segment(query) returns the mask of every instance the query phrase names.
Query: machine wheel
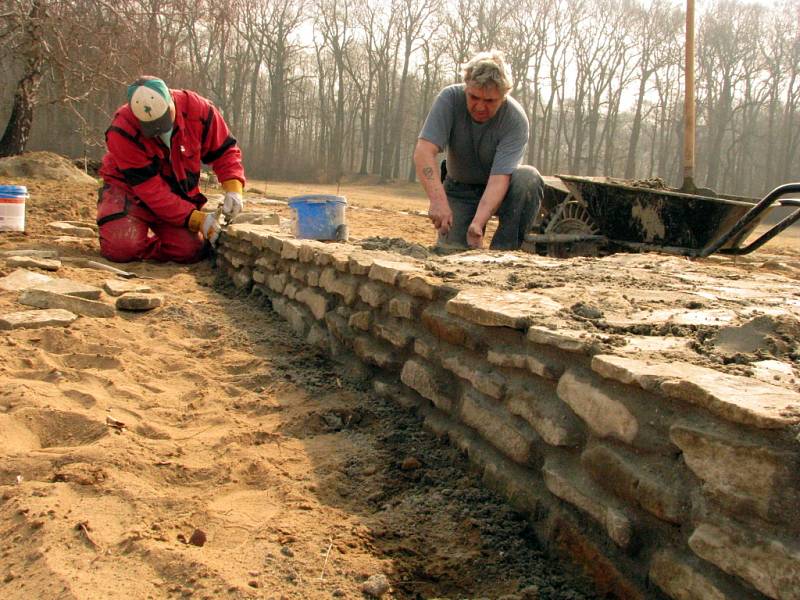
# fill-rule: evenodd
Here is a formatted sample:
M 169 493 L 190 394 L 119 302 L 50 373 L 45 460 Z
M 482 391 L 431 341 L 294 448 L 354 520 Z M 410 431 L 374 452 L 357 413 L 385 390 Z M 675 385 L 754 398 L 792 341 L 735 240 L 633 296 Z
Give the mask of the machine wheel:
M 542 232 L 546 234 L 574 234 L 599 235 L 599 228 L 590 214 L 584 202 L 569 195 L 565 200 L 556 206 L 543 220 Z M 581 241 L 568 243 L 547 243 L 546 252 L 548 256 L 558 258 L 568 258 L 578 256 L 598 256 L 600 248 L 598 243 L 593 241 Z

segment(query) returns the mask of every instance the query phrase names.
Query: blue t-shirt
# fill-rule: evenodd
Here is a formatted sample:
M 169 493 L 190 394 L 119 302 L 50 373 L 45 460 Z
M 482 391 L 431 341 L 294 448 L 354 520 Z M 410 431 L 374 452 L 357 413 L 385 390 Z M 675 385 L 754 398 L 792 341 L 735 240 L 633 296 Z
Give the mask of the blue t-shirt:
M 529 123 L 524 110 L 518 102 L 509 96 L 490 120 L 484 123 L 475 123 L 467 111 L 465 84 L 454 84 L 443 89 L 436 98 L 418 137 L 434 143 L 441 151 L 446 149 L 448 176 L 459 182 L 471 184 L 486 184 L 490 175 L 511 174 L 522 161 L 529 134 Z

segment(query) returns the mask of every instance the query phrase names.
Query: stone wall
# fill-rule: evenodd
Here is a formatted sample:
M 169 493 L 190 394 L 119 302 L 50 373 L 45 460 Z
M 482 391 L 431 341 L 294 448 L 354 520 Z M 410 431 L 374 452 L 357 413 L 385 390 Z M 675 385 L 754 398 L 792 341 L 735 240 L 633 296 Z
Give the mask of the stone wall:
M 458 446 L 481 471 L 486 484 L 527 515 L 540 541 L 584 564 L 601 591 L 623 598 L 727 599 L 740 598 L 800 599 L 800 395 L 784 388 L 686 363 L 657 362 L 616 355 L 589 335 L 536 325 L 530 316 L 559 309 L 539 294 L 454 285 L 431 276 L 421 262 L 346 245 L 292 239 L 259 225 L 231 226 L 222 242 L 218 266 L 239 287 L 263 295 L 297 333 L 359 375 L 372 378 L 375 391 L 419 412 L 429 428 Z

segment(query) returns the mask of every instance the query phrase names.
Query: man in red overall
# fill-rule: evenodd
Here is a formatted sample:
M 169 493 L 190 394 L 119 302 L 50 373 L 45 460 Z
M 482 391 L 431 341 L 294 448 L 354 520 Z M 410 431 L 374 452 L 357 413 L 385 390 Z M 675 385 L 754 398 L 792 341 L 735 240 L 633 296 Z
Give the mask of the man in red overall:
M 118 109 L 106 134 L 107 150 L 100 172 L 104 185 L 100 192 L 97 213 L 101 254 L 116 263 L 147 259 L 158 261 L 194 262 L 203 258 L 206 242 L 215 243 L 220 231 L 220 224 L 214 212 L 204 212 L 199 209 L 207 202 L 198 187 L 201 163 L 210 164 L 225 192 L 222 212 L 230 221 L 243 209 L 242 193 L 245 180 L 240 150 L 220 113 L 210 101 L 189 90 L 170 90 L 162 80 L 154 77 L 142 77 L 128 87 L 128 103 Z

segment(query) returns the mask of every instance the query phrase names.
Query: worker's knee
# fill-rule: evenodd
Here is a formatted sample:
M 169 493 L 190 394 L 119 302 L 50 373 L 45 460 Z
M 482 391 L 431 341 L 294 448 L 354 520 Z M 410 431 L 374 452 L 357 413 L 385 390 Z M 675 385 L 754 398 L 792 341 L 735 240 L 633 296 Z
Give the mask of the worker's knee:
M 513 171 L 511 176 L 510 187 L 518 193 L 525 191 L 529 191 L 534 198 L 541 198 L 543 191 L 543 180 L 539 172 L 535 167 L 528 165 L 521 165 Z
M 509 188 L 505 198 L 498 212 L 498 217 L 504 214 L 537 213 L 543 197 L 543 180 L 537 169 L 528 165 L 521 165 L 512 173 Z
M 142 259 L 145 254 L 150 243 L 147 234 L 147 225 L 127 217 L 106 223 L 99 228 L 99 237 L 101 254 L 106 258 L 114 262 L 128 262 Z

